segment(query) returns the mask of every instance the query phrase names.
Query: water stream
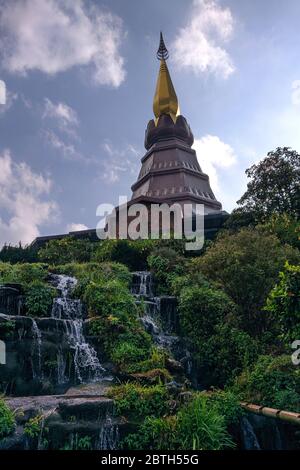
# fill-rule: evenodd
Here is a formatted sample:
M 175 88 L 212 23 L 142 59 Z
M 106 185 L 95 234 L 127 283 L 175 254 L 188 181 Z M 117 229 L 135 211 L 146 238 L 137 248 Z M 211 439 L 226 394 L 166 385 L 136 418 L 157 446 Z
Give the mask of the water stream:
M 76 378 L 79 383 L 90 381 L 96 381 L 101 379 L 105 370 L 100 363 L 95 350 L 89 343 L 87 343 L 83 334 L 83 308 L 80 300 L 70 298 L 70 294 L 78 282 L 75 278 L 64 275 L 52 275 L 52 283 L 60 293 L 60 297 L 56 298 L 53 303 L 51 317 L 59 319 L 63 322 L 66 336 L 70 347 L 74 354 L 73 358 Z M 63 380 L 65 367 L 62 356 L 58 354 L 58 376 L 60 381 Z

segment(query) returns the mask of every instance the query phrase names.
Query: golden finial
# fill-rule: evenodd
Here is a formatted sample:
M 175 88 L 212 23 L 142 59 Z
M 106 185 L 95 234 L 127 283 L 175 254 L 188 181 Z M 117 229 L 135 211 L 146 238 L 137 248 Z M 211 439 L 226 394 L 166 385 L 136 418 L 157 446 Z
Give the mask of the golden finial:
M 153 109 L 155 117 L 155 123 L 157 126 L 158 118 L 163 114 L 169 114 L 175 124 L 176 120 L 176 116 L 179 108 L 177 96 L 175 91 L 173 85 L 167 66 L 166 61 L 169 56 L 168 51 L 166 47 L 164 42 L 162 33 L 160 33 L 160 42 L 159 47 L 157 53 L 157 57 L 161 62 L 157 81 L 156 90 L 153 103 Z

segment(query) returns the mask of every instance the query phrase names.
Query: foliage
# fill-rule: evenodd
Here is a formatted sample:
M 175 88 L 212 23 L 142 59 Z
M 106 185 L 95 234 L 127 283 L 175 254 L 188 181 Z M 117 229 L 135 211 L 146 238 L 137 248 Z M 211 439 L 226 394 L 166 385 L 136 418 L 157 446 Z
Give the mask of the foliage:
M 26 286 L 30 284 L 35 281 L 44 281 L 46 278 L 48 273 L 47 269 L 47 265 L 40 263 L 32 263 L 16 264 L 12 265 L 8 263 L 0 263 L 0 283 L 18 283 Z
M 43 419 L 43 415 L 37 415 L 32 418 L 29 419 L 26 423 L 24 427 L 24 434 L 31 439 L 36 439 L 40 435 L 42 427 Z
M 278 237 L 279 240 L 284 244 L 288 244 L 296 248 L 300 249 L 300 221 L 294 217 L 286 213 L 281 214 L 274 214 L 263 223 L 259 227 L 263 230 Z
M 75 437 L 72 433 L 69 443 L 68 441 L 63 447 L 62 450 L 92 450 L 92 440 L 90 436 L 84 436 L 80 437 L 77 432 L 76 434 L 75 432 Z
M 222 291 L 206 285 L 201 286 L 196 286 L 186 287 L 182 289 L 179 299 L 179 304 L 180 324 L 184 334 L 189 337 L 190 341 L 195 344 L 199 343 L 208 338 L 216 332 L 217 325 L 224 321 L 226 317 L 233 313 L 236 307 L 230 298 Z
M 13 432 L 15 428 L 15 419 L 13 413 L 10 409 L 2 399 L 0 399 L 0 439 L 6 436 L 7 436 Z
M 141 372 L 145 372 L 156 369 L 165 369 L 166 352 L 162 350 L 155 347 L 151 347 L 150 356 L 147 350 L 147 358 L 142 360 L 139 362 L 132 362 L 131 364 L 127 364 L 126 369 L 129 373 Z
M 171 284 L 174 277 L 184 273 L 185 262 L 184 258 L 171 248 L 165 247 L 161 247 L 163 248 L 158 248 L 152 251 L 150 256 L 148 258 L 148 265 L 150 269 L 154 273 L 154 278 L 157 288 L 158 293 L 162 294 L 165 293 L 169 293 Z
M 13 335 L 15 330 L 16 324 L 15 320 L 9 320 L 5 319 L 5 321 L 0 322 L 0 336 L 2 339 L 5 338 L 7 339 L 14 336 Z
M 98 247 L 94 256 L 94 260 L 99 262 L 106 261 L 113 261 L 121 263 L 127 266 L 131 271 L 146 269 L 147 263 L 147 257 L 156 242 L 151 240 L 137 240 L 133 241 L 129 240 L 123 240 L 104 240 Z
M 125 286 L 120 281 L 114 280 L 108 280 L 110 281 L 98 283 L 91 281 L 87 286 L 84 293 L 83 298 L 86 303 L 91 316 L 105 316 L 110 315 L 119 316 L 125 313 L 136 310 L 136 305 L 133 297 Z
M 48 316 L 51 307 L 56 293 L 56 290 L 46 285 L 40 281 L 33 281 L 26 289 L 25 295 L 26 293 L 25 301 L 26 311 L 29 316 L 33 316 L 44 317 Z
M 218 412 L 224 417 L 225 423 L 227 427 L 233 425 L 238 425 L 241 417 L 244 413 L 237 395 L 230 390 L 217 390 L 208 395 L 208 403 L 215 407 Z
M 161 416 L 168 411 L 168 399 L 169 399 L 167 390 L 164 386 L 159 384 L 150 386 L 146 386 L 135 383 L 128 383 L 130 382 L 111 388 L 108 394 L 115 402 L 115 409 L 117 414 L 125 414 L 130 415 L 134 418 L 143 418 L 146 416 Z
M 75 262 L 90 262 L 92 255 L 96 249 L 97 243 L 84 239 L 76 239 L 72 236 L 61 239 L 55 240 L 51 240 L 47 243 L 45 247 L 41 248 L 38 253 L 39 260 L 55 265 L 58 264 L 63 264 Z
M 20 242 L 19 246 L 4 245 L 0 252 L 0 261 L 7 263 L 13 263 L 11 264 L 20 263 L 34 263 L 38 261 L 37 254 L 37 249 L 31 246 L 27 246 L 23 247 Z
M 280 274 L 280 278 L 279 282 L 271 291 L 267 300 L 265 309 L 271 313 L 274 320 L 278 323 L 281 334 L 284 340 L 289 343 L 300 338 L 300 266 L 293 266 L 286 263 L 284 270 Z
M 193 341 L 190 347 L 197 370 L 198 380 L 205 386 L 210 386 L 212 385 L 221 387 L 232 382 L 237 375 L 256 360 L 261 348 L 259 344 L 245 332 L 226 323 L 217 325 L 213 335 L 198 341 Z
M 282 246 L 276 237 L 258 229 L 243 228 L 237 233 L 224 232 L 219 235 L 215 243 L 202 257 L 193 260 L 191 272 L 201 272 L 211 280 L 217 282 L 239 307 L 240 322 L 243 328 L 251 334 L 259 334 L 267 327 L 268 314 L 260 312 L 270 290 L 274 285 L 278 277 L 279 272 L 283 267 L 286 260 L 293 262 L 299 261 L 299 251 L 287 245 Z
M 91 281 L 98 282 L 110 280 L 116 280 L 121 282 L 128 287 L 131 280 L 131 274 L 126 266 L 120 263 L 112 262 L 104 262 L 100 263 L 96 262 L 91 262 L 87 263 L 69 263 L 62 265 L 55 266 L 51 267 L 52 271 L 58 274 L 63 274 L 76 277 L 78 279 L 79 283 L 87 281 Z
M 216 406 L 203 394 L 197 394 L 193 400 L 187 404 L 175 415 L 162 418 L 147 417 L 145 421 L 139 428 L 138 433 L 129 435 L 125 438 L 124 443 L 129 449 L 140 450 L 150 449 L 161 450 L 218 450 L 235 447 L 226 429 L 226 423 L 224 418 L 219 412 Z
M 245 173 L 250 180 L 247 185 L 247 190 L 238 202 L 242 209 L 247 212 L 254 212 L 257 219 L 261 219 L 274 213 L 287 213 L 291 215 L 298 216 L 300 212 L 300 187 L 299 183 L 300 177 L 300 155 L 295 151 L 288 147 L 278 148 L 274 151 L 269 152 L 266 157 L 257 164 L 252 165 Z
M 269 356 L 260 356 L 255 364 L 243 372 L 236 380 L 235 384 L 232 389 L 233 392 L 238 394 L 243 400 L 259 404 L 296 412 L 300 412 L 300 371 L 292 363 L 290 355 L 282 355 L 277 357 Z

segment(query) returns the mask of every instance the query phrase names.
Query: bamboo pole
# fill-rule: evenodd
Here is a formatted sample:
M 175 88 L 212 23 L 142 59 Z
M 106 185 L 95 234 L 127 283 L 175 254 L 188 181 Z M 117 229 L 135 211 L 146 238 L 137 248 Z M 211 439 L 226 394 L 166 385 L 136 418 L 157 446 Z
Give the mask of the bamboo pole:
M 253 404 L 245 402 L 241 402 L 240 404 L 242 408 L 252 413 L 269 417 L 282 420 L 293 424 L 300 425 L 300 413 L 298 413 L 282 410 L 272 408 Z

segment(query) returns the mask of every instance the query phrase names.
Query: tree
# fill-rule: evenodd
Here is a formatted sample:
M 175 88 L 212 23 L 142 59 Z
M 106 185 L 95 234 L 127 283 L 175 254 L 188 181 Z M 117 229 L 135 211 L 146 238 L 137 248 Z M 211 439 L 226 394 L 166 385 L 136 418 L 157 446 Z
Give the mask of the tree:
M 246 192 L 237 203 L 240 207 L 239 211 L 255 213 L 257 220 L 261 220 L 273 213 L 286 213 L 298 217 L 300 210 L 300 154 L 288 147 L 279 147 L 274 151 L 269 152 L 265 158 L 257 164 L 252 165 L 246 172 L 247 177 L 251 179 L 248 184 Z
M 240 326 L 251 334 L 260 334 L 267 327 L 267 314 L 262 312 L 267 296 L 277 281 L 279 273 L 283 268 L 286 260 L 296 264 L 299 260 L 299 251 L 287 245 L 282 245 L 276 236 L 259 229 L 244 228 L 236 233 L 222 232 L 212 247 L 201 257 L 192 261 L 192 270 L 202 272 L 208 279 L 218 282 L 225 291 L 239 307 Z
M 300 338 L 300 266 L 292 266 L 287 263 L 284 270 L 280 274 L 280 281 L 271 291 L 266 304 L 266 310 L 272 313 L 272 315 L 279 325 L 281 333 L 284 339 L 289 343 Z

